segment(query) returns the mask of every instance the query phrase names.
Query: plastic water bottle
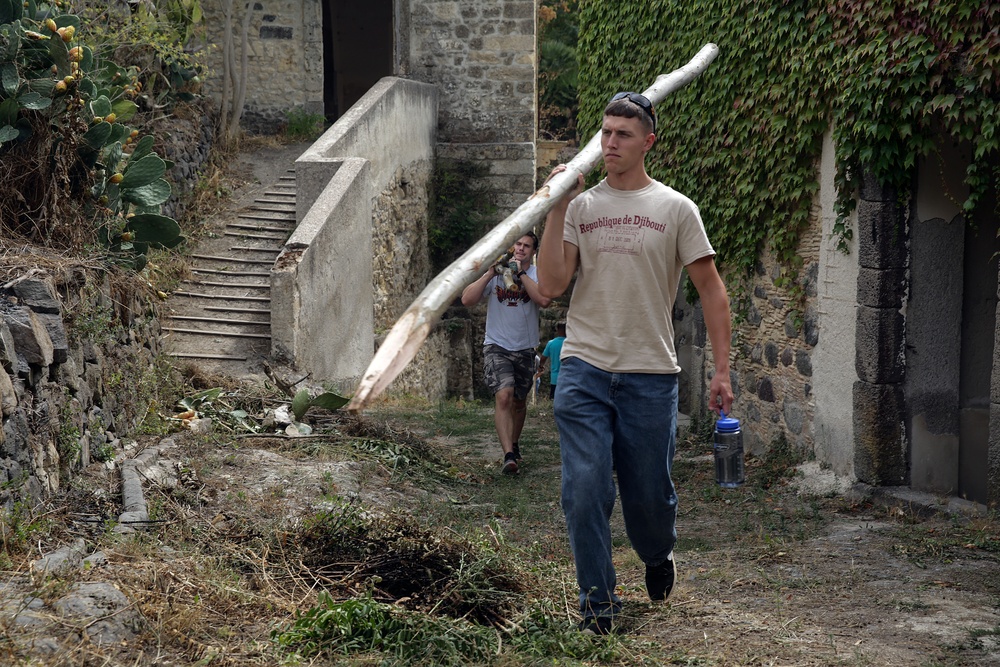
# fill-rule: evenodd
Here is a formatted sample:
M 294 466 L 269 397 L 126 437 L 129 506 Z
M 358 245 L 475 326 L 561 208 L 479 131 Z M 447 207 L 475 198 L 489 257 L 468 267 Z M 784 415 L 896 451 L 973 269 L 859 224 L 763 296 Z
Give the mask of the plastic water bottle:
M 733 488 L 741 486 L 744 482 L 744 453 L 740 420 L 721 414 L 721 418 L 717 420 L 714 431 L 713 445 L 716 476 L 716 480 L 719 486 L 725 488 Z

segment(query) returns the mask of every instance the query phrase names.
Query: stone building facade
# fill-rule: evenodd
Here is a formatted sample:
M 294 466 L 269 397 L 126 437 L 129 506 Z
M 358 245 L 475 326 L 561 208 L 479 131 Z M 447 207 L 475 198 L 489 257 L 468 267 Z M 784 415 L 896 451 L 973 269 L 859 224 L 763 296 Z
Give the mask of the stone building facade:
M 210 73 L 205 79 L 204 92 L 219 102 L 223 88 L 225 30 L 228 26 L 236 54 L 231 64 L 241 71 L 243 20 L 247 21 L 246 83 L 248 92 L 243 115 L 242 126 L 252 132 L 276 132 L 287 122 L 287 112 L 296 108 L 312 113 L 323 113 L 323 39 L 322 2 L 318 0 L 264 0 L 250 3 L 234 3 L 234 12 L 228 24 L 220 3 L 203 3 L 206 44 L 200 45 Z
M 484 178 L 494 194 L 498 220 L 506 216 L 534 192 L 536 81 L 536 4 L 534 0 L 373 0 L 361 4 L 350 0 L 258 0 L 250 4 L 247 38 L 247 97 L 242 126 L 253 132 L 276 132 L 286 124 L 288 112 L 296 109 L 325 116 L 330 123 L 342 115 L 373 85 L 384 76 L 397 76 L 435 85 L 440 93 L 437 159 L 485 163 L 489 169 Z M 205 92 L 218 100 L 221 92 L 223 30 L 227 24 L 220 8 L 205 6 L 207 60 L 212 74 L 205 82 Z M 241 6 L 232 17 L 231 29 L 239 60 L 244 11 Z

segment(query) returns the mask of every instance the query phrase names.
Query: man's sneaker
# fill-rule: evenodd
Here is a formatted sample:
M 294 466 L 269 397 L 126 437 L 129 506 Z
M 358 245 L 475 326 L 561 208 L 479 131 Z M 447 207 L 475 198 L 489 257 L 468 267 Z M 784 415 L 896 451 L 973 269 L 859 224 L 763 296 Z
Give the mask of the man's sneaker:
M 668 599 L 674 586 L 676 578 L 676 565 L 672 551 L 663 563 L 656 566 L 646 566 L 645 577 L 646 588 L 650 598 L 653 601 L 664 601 Z
M 605 616 L 583 618 L 579 626 L 580 633 L 594 635 L 609 635 L 615 631 L 612 624 L 612 618 Z
M 518 472 L 518 464 L 514 452 L 505 453 L 504 461 L 502 465 L 501 472 L 507 474 L 514 474 Z
M 522 458 L 518 443 L 513 443 L 513 453 L 516 460 L 519 464 L 522 460 Z

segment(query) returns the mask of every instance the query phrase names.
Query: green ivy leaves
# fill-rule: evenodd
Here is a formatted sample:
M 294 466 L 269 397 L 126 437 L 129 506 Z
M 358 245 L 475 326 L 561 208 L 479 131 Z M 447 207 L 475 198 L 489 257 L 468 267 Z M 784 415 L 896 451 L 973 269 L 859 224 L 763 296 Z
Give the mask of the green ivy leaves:
M 707 41 L 718 44 L 721 54 L 703 75 L 659 105 L 658 141 L 646 162 L 650 173 L 696 200 L 721 261 L 746 278 L 751 275 L 761 251 L 769 249 L 786 268 L 781 282 L 797 292 L 798 243 L 808 224 L 818 189 L 818 163 L 826 130 L 833 130 L 837 161 L 838 219 L 834 234 L 844 248 L 853 234 L 847 222 L 861 174 L 869 173 L 890 187 L 907 188 L 918 160 L 933 154 L 939 132 L 973 144 L 974 162 L 965 178 L 972 192 L 967 208 L 998 182 L 987 160 L 1000 151 L 997 108 L 1000 92 L 1000 3 L 899 3 L 888 0 L 839 0 L 830 4 L 793 0 L 779 3 L 750 0 L 704 0 L 694 3 L 641 0 L 625 0 L 616 3 L 582 2 L 580 18 L 580 125 L 582 137 L 596 132 L 606 100 L 616 91 L 644 89 L 659 75 L 685 64 Z

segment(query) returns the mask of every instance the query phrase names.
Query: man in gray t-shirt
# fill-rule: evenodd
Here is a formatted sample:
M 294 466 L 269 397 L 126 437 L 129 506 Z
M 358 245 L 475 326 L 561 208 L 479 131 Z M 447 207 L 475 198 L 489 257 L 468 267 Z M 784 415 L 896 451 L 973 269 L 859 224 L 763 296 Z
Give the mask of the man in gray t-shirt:
M 486 383 L 495 398 L 495 424 L 504 457 L 501 469 L 506 474 L 517 473 L 521 457 L 518 441 L 526 416 L 526 401 L 533 381 L 535 350 L 539 342 L 538 308 L 547 306 L 551 300 L 541 295 L 537 281 L 537 268 L 531 263 L 538 246 L 537 236 L 530 232 L 516 240 L 513 249 L 513 261 L 517 266 L 506 279 L 498 266 L 493 265 L 477 280 L 468 286 L 462 293 L 462 304 L 469 307 L 486 299 L 488 303 L 484 349 L 484 374 Z

